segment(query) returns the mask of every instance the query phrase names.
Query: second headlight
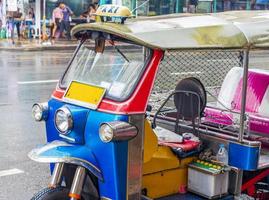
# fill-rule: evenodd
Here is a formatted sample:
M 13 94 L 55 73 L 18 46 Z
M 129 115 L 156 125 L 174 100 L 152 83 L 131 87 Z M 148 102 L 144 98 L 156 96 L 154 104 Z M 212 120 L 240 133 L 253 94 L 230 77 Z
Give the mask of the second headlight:
M 63 134 L 67 134 L 73 127 L 73 120 L 72 115 L 69 109 L 65 107 L 62 107 L 56 111 L 55 118 L 55 125 L 58 130 Z
M 100 128 L 99 129 L 99 136 L 102 141 L 106 143 L 113 141 L 118 141 L 129 140 L 133 138 L 137 135 L 138 131 L 136 127 L 126 122 L 120 121 L 114 121 L 112 122 L 108 122 L 101 124 Z

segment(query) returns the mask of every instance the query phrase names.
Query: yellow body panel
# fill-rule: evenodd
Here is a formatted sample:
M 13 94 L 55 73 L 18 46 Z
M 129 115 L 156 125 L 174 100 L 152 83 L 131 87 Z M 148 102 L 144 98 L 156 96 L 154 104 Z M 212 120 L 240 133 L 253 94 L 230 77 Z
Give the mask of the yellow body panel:
M 101 87 L 94 86 L 79 82 L 75 81 L 72 81 L 64 96 L 65 100 L 79 102 L 84 105 L 86 106 L 88 105 L 89 107 L 94 106 L 92 107 L 97 107 L 101 101 L 105 93 L 105 89 Z
M 145 129 L 144 152 L 143 177 L 142 180 L 142 189 L 146 189 L 148 197 L 153 198 L 157 198 L 177 193 L 182 185 L 184 188 L 187 184 L 187 165 L 197 157 L 191 157 L 180 159 L 175 155 L 169 147 L 163 146 L 159 146 L 157 137 L 152 129 L 151 124 L 147 119 L 145 122 Z
M 167 196 L 173 194 L 178 193 L 180 187 L 182 186 L 186 186 L 187 184 L 187 168 L 179 168 L 177 169 L 170 170 L 154 173 L 155 174 L 144 175 L 143 178 L 142 185 L 142 189 L 145 189 L 147 193 L 147 196 L 151 198 L 157 198 Z
M 144 163 L 148 162 L 152 157 L 155 152 L 157 151 L 158 147 L 158 139 L 154 132 L 153 131 L 151 125 L 151 123 L 146 118 L 145 123 L 145 127 L 144 144 Z
M 157 137 L 152 129 L 150 121 L 146 119 L 145 122 L 145 128 L 144 149 L 144 157 L 143 174 L 153 173 L 159 171 L 179 167 L 180 163 L 179 160 L 175 154 L 171 151 L 170 147 L 160 146 L 158 145 L 158 141 Z
M 171 147 L 159 146 L 158 146 L 157 150 L 154 154 L 150 161 L 146 163 L 144 163 L 143 168 L 143 174 L 148 174 L 157 172 L 165 170 L 172 169 L 180 167 L 180 162 L 177 156 L 173 154 L 173 153 L 170 148 Z
M 163 197 L 169 195 L 175 194 L 179 192 L 180 187 L 186 187 L 187 185 L 188 173 L 188 167 L 187 165 L 191 162 L 197 158 L 195 157 L 190 157 L 183 159 L 179 159 L 180 165 L 176 168 L 172 168 L 172 163 L 165 162 L 166 164 L 164 165 L 160 164 L 163 160 L 159 160 L 159 165 L 158 163 L 158 159 L 156 159 L 152 162 L 148 162 L 147 170 L 152 173 L 148 173 L 146 175 L 143 167 L 142 189 L 146 189 L 147 193 L 147 196 L 151 198 L 156 198 Z M 170 164 L 171 169 L 164 169 L 168 167 L 169 166 L 167 165 Z M 153 165 L 157 164 L 158 168 L 158 169 Z M 161 167 L 164 167 L 162 171 Z M 154 171 L 154 169 L 160 171 Z

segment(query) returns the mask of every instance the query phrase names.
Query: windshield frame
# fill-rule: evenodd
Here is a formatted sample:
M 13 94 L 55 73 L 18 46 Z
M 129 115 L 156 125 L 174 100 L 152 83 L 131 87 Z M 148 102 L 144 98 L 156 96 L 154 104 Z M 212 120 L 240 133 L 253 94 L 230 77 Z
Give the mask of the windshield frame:
M 138 76 L 137 75 L 137 79 L 134 84 L 128 95 L 124 98 L 118 97 L 112 97 L 107 95 L 107 92 L 104 96 L 104 99 L 107 99 L 118 102 L 123 102 L 127 100 L 132 96 L 140 81 L 150 62 L 153 55 L 153 49 L 151 49 L 147 47 L 133 43 L 133 42 L 123 39 L 112 40 L 114 41 L 117 41 L 132 45 L 136 45 L 146 49 L 148 52 L 148 54 L 144 62 L 141 70 Z M 86 39 L 81 39 L 79 44 L 74 52 L 70 61 L 69 62 L 67 67 L 62 75 L 58 85 L 60 89 L 65 90 L 69 87 L 69 85 L 66 87 L 63 86 L 62 82 L 64 79 L 64 78 L 72 65 L 73 62 L 83 44 L 88 40 L 90 39 L 88 38 L 84 38 Z M 107 46 L 106 48 L 105 46 L 105 52 L 106 50 Z M 89 85 L 93 85 L 94 86 L 93 84 L 89 84 Z M 140 53 L 142 53 L 145 51 L 143 50 L 144 51 Z M 114 48 L 115 47 L 111 46 L 112 47 Z

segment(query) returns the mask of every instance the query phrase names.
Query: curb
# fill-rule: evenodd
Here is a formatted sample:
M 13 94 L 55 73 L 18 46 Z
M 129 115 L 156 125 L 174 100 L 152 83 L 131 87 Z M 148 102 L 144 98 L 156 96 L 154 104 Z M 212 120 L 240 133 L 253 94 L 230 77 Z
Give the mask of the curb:
M 9 52 L 16 51 L 48 51 L 71 50 L 75 50 L 78 44 L 72 44 L 68 45 L 50 45 L 52 46 L 40 45 L 31 47 L 23 46 L 18 46 L 0 47 L 0 51 L 11 51 Z M 124 47 L 126 49 L 133 49 L 132 45 L 120 45 L 117 47 Z M 110 48 L 112 48 L 111 46 Z
M 41 46 L 29 47 L 0 47 L 0 51 L 40 51 L 53 50 L 57 51 L 55 50 L 76 50 L 74 49 L 78 46 L 76 45 L 57 45 L 47 46 L 43 46 L 39 45 Z
M 14 44 L 13 45 L 10 39 L 6 39 L 4 40 L 0 40 L 0 51 L 35 51 L 54 50 L 73 50 L 77 47 L 78 41 L 79 40 L 64 41 L 66 40 L 53 41 L 49 40 L 45 41 L 42 45 L 42 41 L 37 39 L 27 40 L 20 40 L 16 41 L 16 39 Z

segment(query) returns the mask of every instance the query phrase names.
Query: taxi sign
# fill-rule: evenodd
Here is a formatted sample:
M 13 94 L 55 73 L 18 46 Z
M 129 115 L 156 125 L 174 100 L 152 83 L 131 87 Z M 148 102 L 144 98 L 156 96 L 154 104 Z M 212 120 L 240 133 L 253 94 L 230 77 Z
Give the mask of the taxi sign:
M 127 18 L 132 17 L 132 14 L 128 7 L 124 6 L 115 5 L 109 4 L 105 4 L 107 5 L 103 5 L 99 6 L 99 7 L 96 12 L 96 15 L 101 17 L 101 20 L 104 21 L 108 22 L 109 21 L 113 22 L 124 23 L 124 22 Z
M 80 82 L 78 81 L 72 81 L 66 91 L 63 98 L 65 102 L 72 103 L 85 107 L 93 109 L 96 109 L 99 105 L 105 94 L 106 89 L 98 86 L 88 85 L 90 84 Z

